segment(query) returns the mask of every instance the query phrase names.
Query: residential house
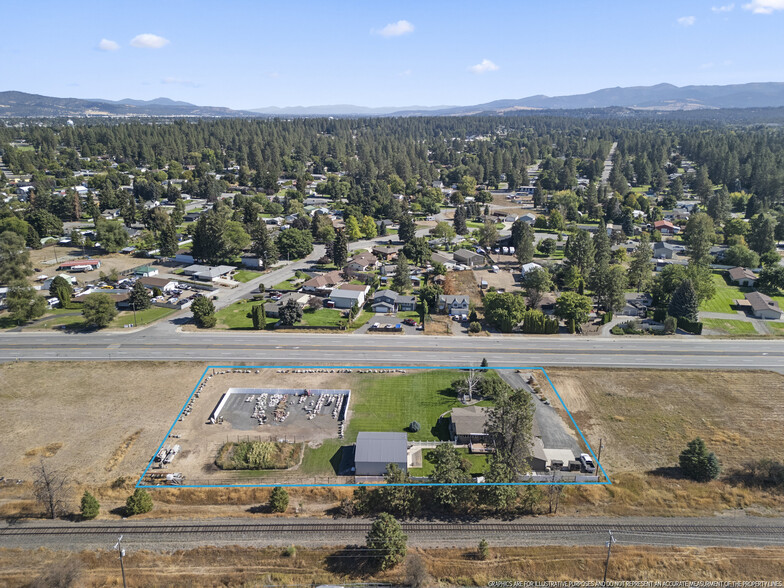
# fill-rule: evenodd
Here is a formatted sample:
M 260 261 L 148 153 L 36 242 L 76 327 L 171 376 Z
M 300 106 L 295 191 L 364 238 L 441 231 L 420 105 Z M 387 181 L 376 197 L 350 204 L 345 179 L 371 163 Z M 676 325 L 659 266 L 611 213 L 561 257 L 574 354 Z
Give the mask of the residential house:
M 521 216 L 520 216 L 518 220 L 521 220 L 526 223 L 530 225 L 534 224 L 536 220 L 536 215 L 535 215 L 531 213 L 527 213 Z
M 533 262 L 528 262 L 530 263 L 522 264 L 521 269 L 521 274 L 523 277 L 529 272 L 538 269 L 542 269 L 542 266 L 538 264 Z
M 372 254 L 376 256 L 380 260 L 391 261 L 397 258 L 398 252 L 398 248 L 389 246 L 375 246 L 372 250 Z
M 665 242 L 655 242 L 653 248 L 653 254 L 654 258 L 659 259 L 672 259 L 676 251 L 676 248 L 673 244 Z
M 741 267 L 734 267 L 729 270 L 728 273 L 730 280 L 741 286 L 750 287 L 754 287 L 758 277 L 754 272 L 749 269 Z
M 305 281 L 302 285 L 302 291 L 307 292 L 326 292 L 330 291 L 344 281 L 340 270 L 335 270 L 315 276 Z
M 374 269 L 378 263 L 378 259 L 371 253 L 366 252 L 355 256 L 349 260 L 346 267 L 351 271 L 358 272 L 363 272 Z
M 659 231 L 662 236 L 673 236 L 679 232 L 680 228 L 675 226 L 670 222 L 665 220 L 661 220 L 653 223 L 653 229 Z
M 279 318 L 279 309 L 292 300 L 302 308 L 307 304 L 310 299 L 308 294 L 297 292 L 288 292 L 281 297 L 278 301 L 270 302 L 264 304 L 264 309 L 266 316 L 273 318 Z
M 450 439 L 456 443 L 461 445 L 465 445 L 471 443 L 472 439 L 481 438 L 485 440 L 487 436 L 485 430 L 488 408 L 475 406 L 459 407 L 452 409 L 450 417 L 449 429 Z
M 454 258 L 456 262 L 470 267 L 485 265 L 485 260 L 484 256 L 475 252 L 464 249 L 459 249 L 454 254 Z
M 449 253 L 443 252 L 434 252 L 431 256 L 431 264 L 441 263 L 442 264 L 449 268 L 455 265 L 455 260 L 453 256 Z
M 344 284 L 332 290 L 328 300 L 333 304 L 335 308 L 346 309 L 351 309 L 355 303 L 360 309 L 364 305 L 367 292 L 369 291 L 369 286 L 349 284 Z
M 439 295 L 439 310 L 450 315 L 456 315 L 467 314 L 469 311 L 469 296 L 465 295 Z
M 102 211 L 101 215 L 103 219 L 110 220 L 116 219 L 121 215 L 121 210 L 118 208 L 114 209 L 107 209 Z
M 779 304 L 768 296 L 757 291 L 753 291 L 745 294 L 746 301 L 753 315 L 758 318 L 776 320 L 781 318 L 782 314 Z
M 377 313 L 387 313 L 389 314 L 397 312 L 416 311 L 416 297 L 411 295 L 402 295 L 390 290 L 379 290 L 374 294 L 372 306 L 373 311 Z

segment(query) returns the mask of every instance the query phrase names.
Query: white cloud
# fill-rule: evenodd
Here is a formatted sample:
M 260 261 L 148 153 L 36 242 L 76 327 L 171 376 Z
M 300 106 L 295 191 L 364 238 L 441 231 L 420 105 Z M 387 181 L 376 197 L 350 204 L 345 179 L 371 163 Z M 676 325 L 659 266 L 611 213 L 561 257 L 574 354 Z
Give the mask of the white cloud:
M 487 59 L 483 59 L 480 63 L 475 65 L 469 66 L 468 70 L 476 74 L 482 74 L 491 71 L 495 71 L 499 69 L 499 66 Z
M 399 77 L 407 77 L 411 75 L 412 74 L 412 70 L 410 69 L 408 69 L 403 71 L 398 74 Z
M 400 20 L 396 22 L 388 24 L 380 30 L 371 30 L 371 33 L 380 35 L 386 37 L 396 37 L 412 33 L 414 30 L 414 25 L 406 20 Z
M 685 16 L 677 19 L 677 21 L 678 25 L 682 26 L 687 27 L 694 25 L 696 21 L 696 17 L 692 16 Z
M 133 47 L 142 48 L 158 49 L 167 45 L 171 42 L 163 37 L 148 33 L 138 35 L 132 39 L 130 43 Z
M 734 3 L 730 3 L 732 4 L 711 7 L 712 12 L 717 13 L 723 13 L 730 12 L 734 9 L 735 5 Z
M 114 41 L 102 38 L 98 45 L 98 49 L 102 51 L 115 51 L 120 48 L 119 44 Z
M 178 78 L 170 77 L 166 77 L 161 80 L 161 84 L 172 85 L 178 85 L 195 88 L 200 85 L 192 81 Z
M 771 14 L 775 11 L 780 10 L 784 10 L 784 0 L 752 0 L 747 4 L 743 4 L 743 9 L 752 11 L 755 14 Z

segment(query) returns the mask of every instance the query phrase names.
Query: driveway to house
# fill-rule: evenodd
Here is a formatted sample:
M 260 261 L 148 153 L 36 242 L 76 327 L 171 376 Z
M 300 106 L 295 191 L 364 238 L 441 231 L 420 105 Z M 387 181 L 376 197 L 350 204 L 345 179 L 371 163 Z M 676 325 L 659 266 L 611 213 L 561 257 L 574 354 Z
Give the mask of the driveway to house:
M 423 331 L 418 331 L 415 327 L 403 324 L 401 319 L 395 316 L 381 313 L 376 313 L 366 324 L 355 330 L 352 334 L 365 334 L 378 335 L 380 338 L 392 335 L 399 335 L 399 333 L 385 333 L 377 332 L 371 329 L 374 323 L 379 323 L 380 325 L 395 324 L 400 323 L 403 329 L 402 334 L 409 335 L 423 335 Z
M 570 449 L 578 457 L 583 451 L 576 439 L 572 434 L 554 407 L 546 405 L 534 395 L 533 391 L 523 379 L 521 375 L 511 370 L 497 370 L 498 374 L 507 384 L 516 389 L 524 389 L 529 391 L 532 395 L 533 404 L 535 408 L 534 418 L 545 448 L 557 448 Z

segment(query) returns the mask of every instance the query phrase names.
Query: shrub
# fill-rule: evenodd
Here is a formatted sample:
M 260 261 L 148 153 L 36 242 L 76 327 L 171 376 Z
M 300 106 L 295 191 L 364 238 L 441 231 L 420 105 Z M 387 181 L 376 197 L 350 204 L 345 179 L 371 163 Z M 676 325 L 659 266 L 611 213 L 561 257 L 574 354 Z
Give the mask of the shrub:
M 289 496 L 286 490 L 281 487 L 275 487 L 271 493 L 269 505 L 272 512 L 283 513 L 287 510 L 289 502 Z
M 286 557 L 295 557 L 297 551 L 295 546 L 291 545 L 284 550 L 283 555 Z
M 151 511 L 153 507 L 153 502 L 149 493 L 145 489 L 137 488 L 134 492 L 126 501 L 126 514 L 130 516 L 147 513 Z
M 410 431 L 415 433 L 420 431 L 421 428 L 420 423 L 416 422 L 418 421 L 414 421 L 410 423 L 409 427 L 408 427 Z
M 489 546 L 488 542 L 484 539 L 479 542 L 478 549 L 478 556 L 480 560 L 487 560 L 489 556 Z
M 691 321 L 683 317 L 679 317 L 677 320 L 677 327 L 687 332 L 697 335 L 701 335 L 703 328 L 703 323 L 696 321 Z
M 671 317 L 667 316 L 664 321 L 664 332 L 667 334 L 671 334 L 675 333 L 677 326 L 678 321 L 675 317 Z
M 481 324 L 478 322 L 474 321 L 469 324 L 469 332 L 474 333 L 478 333 L 482 330 L 481 328 Z

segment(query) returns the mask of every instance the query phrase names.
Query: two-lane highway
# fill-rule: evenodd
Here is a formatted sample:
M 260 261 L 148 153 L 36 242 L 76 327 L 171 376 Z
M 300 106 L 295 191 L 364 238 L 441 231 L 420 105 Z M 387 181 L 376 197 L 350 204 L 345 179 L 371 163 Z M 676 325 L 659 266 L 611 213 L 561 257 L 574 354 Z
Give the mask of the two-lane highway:
M 154 360 L 187 361 L 252 365 L 318 365 L 323 363 L 347 365 L 473 365 L 485 358 L 494 366 L 579 366 L 649 368 L 766 369 L 784 371 L 784 340 L 709 340 L 690 337 L 614 338 L 517 336 L 470 337 L 338 334 L 297 334 L 202 332 L 177 333 L 148 329 L 130 333 L 124 332 L 79 334 L 45 333 L 16 333 L 0 335 L 0 361 L 24 360 L 43 361 L 70 360 Z

